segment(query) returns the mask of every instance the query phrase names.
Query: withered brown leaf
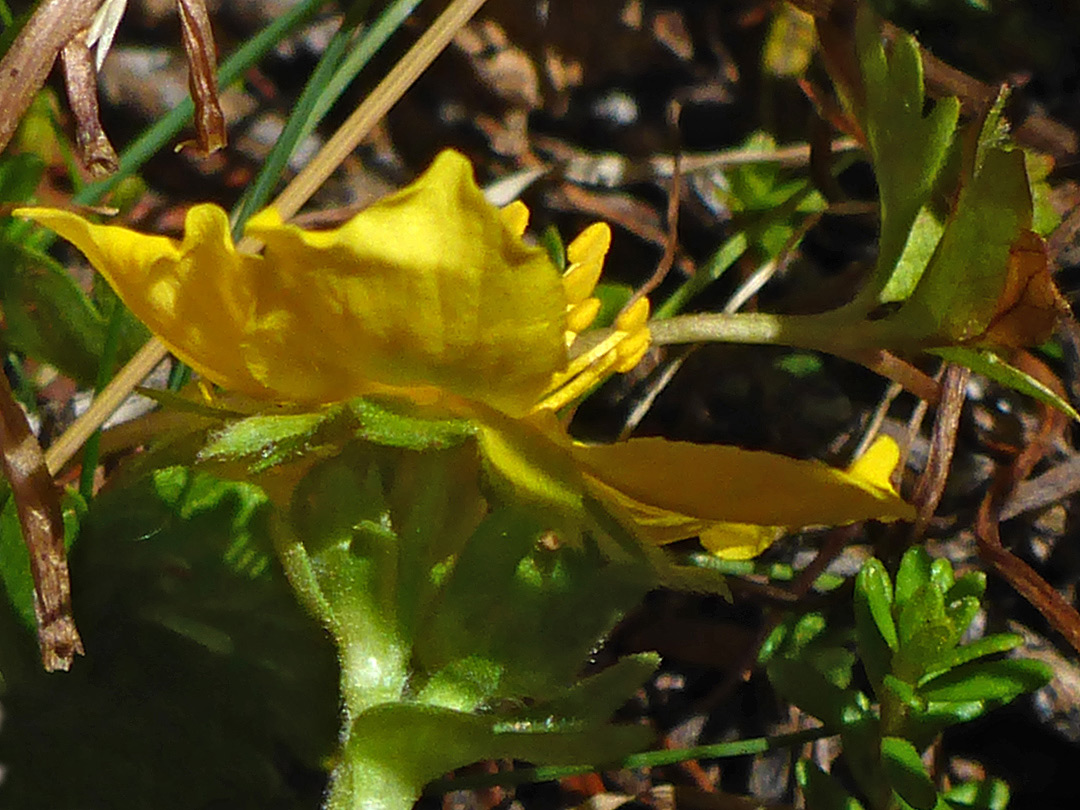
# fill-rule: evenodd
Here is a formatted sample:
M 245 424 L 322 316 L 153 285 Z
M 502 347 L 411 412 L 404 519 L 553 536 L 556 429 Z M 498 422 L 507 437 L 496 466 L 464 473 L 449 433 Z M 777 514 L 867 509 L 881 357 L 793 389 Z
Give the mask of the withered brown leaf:
M 1069 315 L 1069 307 L 1053 281 L 1045 242 L 1035 232 L 1024 230 L 1010 248 L 1005 286 L 999 298 L 996 312 L 978 343 L 1017 348 L 1037 345 L 1049 339 L 1059 318 Z

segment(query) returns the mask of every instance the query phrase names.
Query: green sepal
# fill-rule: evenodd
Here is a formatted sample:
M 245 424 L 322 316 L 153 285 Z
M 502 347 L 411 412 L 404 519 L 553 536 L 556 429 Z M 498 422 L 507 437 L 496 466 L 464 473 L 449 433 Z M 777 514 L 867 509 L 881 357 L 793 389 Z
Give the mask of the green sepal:
M 358 423 L 355 437 L 378 444 L 412 450 L 444 449 L 459 446 L 474 435 L 476 429 L 470 421 L 462 419 L 430 418 L 403 413 L 400 408 L 389 408 L 370 398 L 356 398 L 348 402 L 348 407 Z
M 257 473 L 288 461 L 308 455 L 311 451 L 313 439 L 321 426 L 335 415 L 335 410 L 328 409 L 319 411 L 293 414 L 276 414 L 252 416 L 228 423 L 225 427 L 213 434 L 209 442 L 199 453 L 199 460 L 229 460 L 254 457 L 248 468 L 250 472 Z

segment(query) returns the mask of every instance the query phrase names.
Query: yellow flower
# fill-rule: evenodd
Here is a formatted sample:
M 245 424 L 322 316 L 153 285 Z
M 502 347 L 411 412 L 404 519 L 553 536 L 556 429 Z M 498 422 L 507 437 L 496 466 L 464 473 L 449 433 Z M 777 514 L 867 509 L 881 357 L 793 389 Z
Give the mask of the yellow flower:
M 284 223 L 272 207 L 251 218 L 244 232 L 265 245 L 259 254 L 238 252 L 231 239 L 226 214 L 214 205 L 197 205 L 188 212 L 182 241 L 91 223 L 68 211 L 32 207 L 14 212 L 48 226 L 77 246 L 131 308 L 174 353 L 210 381 L 255 398 L 317 405 L 365 395 L 396 396 L 474 418 L 489 467 L 521 495 L 579 511 L 585 492 L 599 499 L 651 541 L 664 542 L 696 535 L 729 557 L 756 553 L 777 530 L 765 528 L 911 517 L 911 509 L 887 483 L 896 459 L 843 472 L 821 464 L 735 448 L 641 439 L 599 448 L 572 442 L 552 414 L 610 374 L 630 370 L 649 347 L 648 300 L 636 300 L 592 346 L 579 338 L 600 311 L 593 294 L 611 238 L 606 224 L 592 225 L 568 246 L 568 271 L 561 276 L 542 250 L 521 241 L 529 213 L 520 203 L 499 211 L 485 201 L 465 157 L 447 150 L 417 182 L 367 208 L 336 230 L 312 232 Z

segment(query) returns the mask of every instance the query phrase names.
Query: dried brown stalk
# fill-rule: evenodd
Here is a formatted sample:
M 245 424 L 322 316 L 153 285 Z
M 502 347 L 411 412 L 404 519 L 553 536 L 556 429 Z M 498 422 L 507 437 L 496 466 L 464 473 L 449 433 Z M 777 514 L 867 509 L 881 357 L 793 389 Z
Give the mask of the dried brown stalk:
M 87 43 L 86 30 L 77 33 L 61 50 L 61 59 L 65 77 L 66 91 L 71 109 L 76 121 L 76 140 L 81 162 L 96 176 L 108 175 L 118 169 L 119 159 L 101 125 L 96 84 L 96 72 L 91 50 Z
M 64 542 L 64 529 L 58 493 L 46 467 L 44 455 L 28 424 L 24 413 L 15 400 L 5 375 L 0 374 L 0 452 L 4 474 L 11 488 L 24 541 L 28 550 L 34 587 L 39 646 L 46 671 L 68 670 L 76 653 L 83 654 L 84 650 L 71 611 L 71 591 Z
M 927 464 L 917 483 L 912 499 L 918 513 L 912 532 L 913 542 L 921 538 L 943 495 L 955 449 L 960 417 L 966 397 L 965 390 L 971 371 L 963 367 L 951 364 L 946 367 L 940 387 L 941 395 L 935 419 Z
M 197 138 L 196 145 L 200 154 L 207 155 L 224 147 L 227 142 L 225 120 L 219 103 L 216 70 L 216 52 L 208 13 L 204 0 L 177 0 L 182 29 L 182 39 L 189 66 L 189 89 L 195 108 L 194 120 Z
M 85 27 L 103 0 L 44 0 L 26 23 L 22 30 L 0 62 L 0 150 L 5 148 L 34 96 L 43 84 L 62 49 Z
M 1025 562 L 1006 548 L 1001 541 L 999 527 L 1003 507 L 1018 484 L 1027 478 L 1064 429 L 1068 417 L 1048 405 L 1039 405 L 1042 417 L 1039 434 L 1010 463 L 1001 467 L 980 507 L 975 528 L 980 557 L 986 562 L 1049 621 L 1074 649 L 1080 652 L 1080 614 L 1070 602 Z M 1026 354 L 1019 357 L 1020 362 L 1014 364 L 1056 389 L 1061 389 L 1060 383 L 1042 363 Z

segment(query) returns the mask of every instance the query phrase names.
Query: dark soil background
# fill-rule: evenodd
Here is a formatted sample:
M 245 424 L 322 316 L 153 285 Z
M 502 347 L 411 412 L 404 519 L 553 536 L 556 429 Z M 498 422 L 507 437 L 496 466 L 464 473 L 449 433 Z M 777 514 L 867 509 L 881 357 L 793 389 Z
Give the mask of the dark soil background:
M 607 277 L 637 286 L 649 278 L 664 252 L 670 179 L 656 174 L 648 159 L 680 151 L 724 155 L 757 131 L 768 132 L 780 146 L 805 142 L 825 129 L 795 76 L 778 75 L 765 59 L 766 42 L 783 4 L 756 0 L 491 0 L 310 205 L 315 210 L 363 204 L 413 178 L 441 148 L 454 147 L 471 157 L 482 185 L 541 164 L 555 168 L 525 190 L 534 234 L 553 224 L 568 238 L 592 220 L 605 219 L 616 229 Z M 885 394 L 888 382 L 861 368 L 826 356 L 813 374 L 792 374 L 789 350 L 715 346 L 691 354 L 665 388 L 660 376 L 681 353 L 655 349 L 636 372 L 605 387 L 579 411 L 574 427 L 580 436 L 618 436 L 644 397 L 657 395 L 635 432 L 766 449 L 844 463 Z M 751 578 L 733 584 L 735 601 L 658 592 L 619 628 L 604 654 L 656 649 L 664 655 L 663 672 L 624 714 L 649 720 L 671 747 L 787 732 L 807 722 L 773 695 L 763 676 L 741 674 L 785 585 Z M 1064 213 L 1080 202 L 1077 133 L 1080 128 L 1080 5 L 1074 0 L 1035 2 L 936 0 L 883 2 L 878 10 L 918 37 L 935 56 L 981 82 L 1014 84 L 1013 123 L 1055 158 L 1055 205 Z M 940 766 L 953 775 L 988 773 L 1010 781 L 1014 808 L 1080 807 L 1080 781 L 1072 769 L 1080 753 L 1080 669 L 1043 619 L 1005 583 L 992 577 L 984 626 L 1024 633 L 1030 652 L 1053 665 L 1058 678 L 1039 694 L 944 736 Z M 270 148 L 337 20 L 332 2 L 315 23 L 223 96 L 232 143 L 222 154 L 203 162 L 164 152 L 143 171 L 150 193 L 138 210 L 145 228 L 175 230 L 185 205 L 197 200 L 234 203 Z M 494 806 L 615 808 L 624 802 L 716 810 L 793 804 L 793 752 L 711 762 L 425 800 L 450 809 Z M 1037 409 L 1023 397 L 978 379 L 969 386 L 954 470 L 927 545 L 962 568 L 980 565 L 972 536 L 974 511 L 1003 448 L 1023 446 L 1037 426 Z M 105 126 L 119 149 L 187 91 L 173 2 L 133 0 L 101 78 Z M 874 214 L 826 215 L 751 305 L 774 311 L 811 311 L 842 303 L 875 253 Z M 1075 448 L 1066 434 L 1042 469 L 1074 470 L 1063 485 L 1033 484 L 1024 509 L 1002 527 L 1003 541 L 1072 599 L 1080 576 L 1076 498 L 1080 477 Z M 683 176 L 674 269 L 653 298 L 658 302 L 722 243 L 736 214 L 715 201 L 719 167 Z M 293 164 L 301 166 L 442 7 L 426 2 L 343 99 Z M 211 2 L 219 52 L 226 53 L 287 7 L 289 0 Z M 752 255 L 693 303 L 697 309 L 720 308 L 756 264 Z M 821 536 L 809 535 L 774 546 L 766 560 L 805 566 L 813 557 Z M 838 180 L 848 200 L 874 199 L 870 167 L 857 160 Z M 872 552 L 875 537 L 862 532 L 831 562 L 829 570 L 849 574 Z M 1064 250 L 1057 278 L 1071 301 L 1080 293 L 1080 249 Z M 1070 390 L 1077 391 L 1077 341 L 1065 333 L 1061 358 L 1050 360 Z M 885 429 L 902 436 L 917 401 L 903 394 L 886 410 Z M 925 461 L 928 422 L 908 458 L 904 486 L 910 487 Z M 826 91 L 828 80 L 816 56 L 802 75 L 810 87 Z M 795 39 L 778 53 L 797 56 L 806 46 Z M 743 805 L 724 793 L 751 795 L 755 801 Z

